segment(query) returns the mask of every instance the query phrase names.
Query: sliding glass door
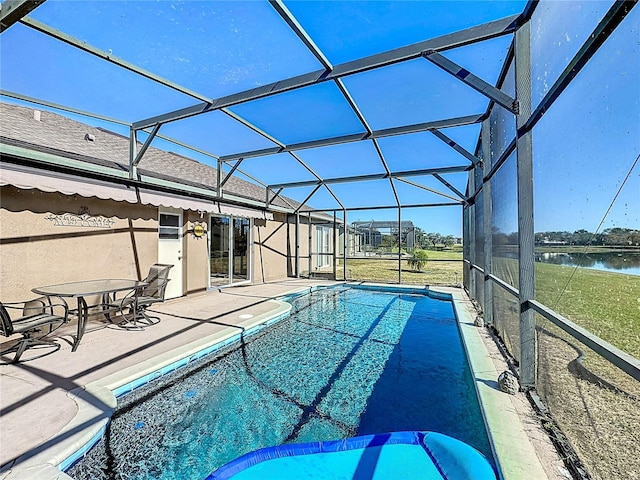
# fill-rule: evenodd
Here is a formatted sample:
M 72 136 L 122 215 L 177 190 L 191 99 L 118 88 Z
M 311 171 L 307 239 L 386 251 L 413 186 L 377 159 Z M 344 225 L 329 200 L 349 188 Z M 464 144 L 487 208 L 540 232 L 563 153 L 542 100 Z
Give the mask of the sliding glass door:
M 316 237 L 316 268 L 322 268 L 330 265 L 331 255 L 330 256 L 331 242 L 330 238 L 331 232 L 330 227 L 315 225 Z
M 249 230 L 250 222 L 248 219 L 238 218 L 233 218 L 233 246 L 232 283 L 235 283 L 249 280 L 248 272 L 249 270 L 249 258 L 248 254 L 249 236 Z
M 210 286 L 214 287 L 250 281 L 250 254 L 250 220 L 241 218 L 212 216 L 210 222 Z
M 212 216 L 210 230 L 210 282 L 212 286 L 226 285 L 230 283 L 229 279 L 230 237 L 230 219 L 226 217 L 216 217 Z

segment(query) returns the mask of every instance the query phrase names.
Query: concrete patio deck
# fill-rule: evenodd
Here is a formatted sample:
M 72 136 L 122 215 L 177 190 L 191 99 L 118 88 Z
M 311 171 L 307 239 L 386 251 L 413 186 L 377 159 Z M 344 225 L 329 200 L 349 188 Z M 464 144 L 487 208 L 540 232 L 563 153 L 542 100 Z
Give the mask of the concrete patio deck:
M 330 285 L 343 282 L 292 279 L 285 281 L 225 289 L 168 301 L 151 309 L 162 319 L 160 323 L 140 331 L 116 328 L 98 316 L 92 321 L 77 351 L 73 352 L 65 341 L 59 351 L 45 357 L 17 365 L 0 365 L 0 465 L 4 465 L 0 478 L 5 478 L 7 467 L 14 465 L 16 475 L 8 474 L 8 479 L 39 479 L 70 478 L 50 466 L 44 470 L 31 470 L 18 474 L 25 466 L 41 464 L 46 449 L 58 447 L 78 432 L 69 432 L 70 421 L 85 427 L 101 418 L 95 411 L 108 410 L 110 393 L 104 397 L 99 394 L 104 385 L 113 385 L 109 378 L 118 378 L 122 383 L 123 371 L 133 379 L 138 372 L 144 372 L 161 359 L 175 355 L 176 349 L 187 348 L 195 342 L 236 333 L 283 309 L 282 304 L 272 300 L 291 291 L 307 289 L 315 285 Z M 562 464 L 545 443 L 549 443 L 538 430 L 532 417 L 527 424 L 527 412 L 515 412 L 526 407 L 511 405 L 511 398 L 484 384 L 485 394 L 498 398 L 493 416 L 511 431 L 513 427 L 524 440 L 528 456 L 541 474 L 531 478 L 555 478 Z M 482 381 L 488 385 L 496 373 L 495 367 L 485 365 L 479 375 L 488 376 Z M 513 450 L 514 442 L 512 434 L 508 432 L 502 451 Z M 533 471 L 520 455 L 515 471 Z M 489 362 L 498 360 L 495 352 L 489 352 L 480 347 Z M 82 420 L 82 396 L 91 411 Z M 461 290 L 453 295 L 465 304 L 468 300 Z M 469 318 L 459 320 L 473 330 L 473 320 Z M 536 456 L 541 457 L 546 475 L 541 470 Z M 72 332 L 76 326 L 73 321 L 68 327 Z M 92 391 L 85 390 L 89 383 Z M 518 478 L 511 474 L 506 478 Z
M 225 289 L 168 301 L 151 309 L 162 319 L 160 323 L 140 331 L 115 328 L 98 317 L 90 320 L 86 333 L 76 352 L 71 352 L 71 346 L 64 342 L 59 351 L 45 357 L 16 365 L 0 365 L 0 398 L 2 407 L 0 415 L 0 465 L 7 465 L 19 458 L 23 462 L 35 448 L 46 442 L 54 442 L 57 434 L 77 413 L 77 404 L 67 393 L 91 382 L 158 356 L 164 352 L 243 323 L 239 315 L 247 313 L 256 317 L 276 309 L 277 305 L 269 300 L 294 290 L 320 284 L 330 284 L 335 282 L 290 280 L 281 282 Z M 75 331 L 75 321 L 66 328 Z

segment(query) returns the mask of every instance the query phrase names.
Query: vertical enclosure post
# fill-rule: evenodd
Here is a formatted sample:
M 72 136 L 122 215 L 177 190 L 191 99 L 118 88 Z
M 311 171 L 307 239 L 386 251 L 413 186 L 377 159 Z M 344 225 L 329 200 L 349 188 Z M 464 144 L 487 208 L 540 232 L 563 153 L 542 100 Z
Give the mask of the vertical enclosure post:
M 465 202 L 462 209 L 462 226 L 463 260 L 470 262 L 468 251 L 469 239 L 468 223 L 468 219 L 469 207 L 467 202 Z M 469 289 L 470 287 L 469 281 L 470 283 L 469 275 L 464 273 L 470 271 L 465 267 L 466 263 L 463 261 L 463 275 L 462 282 L 463 288 Z
M 349 237 L 348 233 L 347 216 L 347 210 L 343 208 L 343 227 L 344 231 L 343 248 L 343 277 L 346 282 L 347 280 L 347 256 Z
M 300 244 L 300 215 L 298 211 L 295 214 L 295 274 L 296 278 L 300 278 L 300 264 L 299 260 L 300 260 L 299 256 Z
M 470 193 L 473 197 L 472 201 L 469 204 L 468 210 L 469 250 L 469 260 L 471 265 L 469 273 L 469 294 L 472 299 L 477 300 L 476 295 L 476 273 L 475 269 L 476 261 L 476 230 L 475 225 L 476 221 L 475 204 L 475 194 L 476 190 L 475 185 L 475 171 L 473 169 L 469 171 L 469 189 Z
M 135 160 L 137 156 L 137 131 L 131 127 L 130 132 L 129 155 L 129 178 L 134 180 L 137 176 L 137 168 L 135 164 Z
M 515 33 L 515 55 L 516 97 L 520 108 L 516 117 L 517 133 L 518 222 L 519 254 L 519 291 L 520 313 L 520 387 L 525 390 L 535 387 L 535 313 L 529 306 L 528 301 L 534 299 L 534 258 L 533 185 L 532 130 L 524 132 L 521 129 L 531 116 L 531 69 L 530 46 L 530 22 L 526 22 Z
M 398 207 L 398 283 L 400 284 L 402 283 L 401 268 L 402 262 L 401 264 L 402 259 L 401 246 L 402 245 L 401 238 L 401 209 L 402 208 Z
M 493 230 L 492 213 L 492 192 L 491 179 L 487 182 L 483 181 L 484 227 L 484 236 L 485 240 L 484 247 L 484 309 L 483 307 L 484 320 L 489 324 L 493 324 L 493 284 L 488 275 L 492 273 L 492 234 Z M 487 176 L 491 169 L 491 123 L 490 119 L 486 119 L 482 125 L 482 155 L 484 167 L 483 170 L 483 177 Z M 500 108 L 497 105 L 493 108 Z
M 308 278 L 311 278 L 312 268 L 312 257 L 313 259 L 312 252 L 312 233 L 313 235 L 312 229 L 311 212 L 309 212 L 308 215 Z
M 337 222 L 337 213 L 334 209 L 333 216 L 333 244 L 332 248 L 333 254 L 333 279 L 335 282 L 337 275 L 337 268 L 338 258 L 337 254 L 338 250 L 337 243 L 338 239 Z

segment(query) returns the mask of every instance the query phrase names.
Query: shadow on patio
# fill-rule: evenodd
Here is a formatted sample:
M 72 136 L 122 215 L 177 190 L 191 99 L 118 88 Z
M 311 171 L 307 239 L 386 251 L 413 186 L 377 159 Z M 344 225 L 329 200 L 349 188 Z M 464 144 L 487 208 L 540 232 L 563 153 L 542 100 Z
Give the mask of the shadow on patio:
M 248 320 L 240 317 L 240 313 L 257 317 L 277 310 L 278 304 L 271 300 L 288 292 L 319 283 L 305 280 L 289 280 L 267 284 L 230 288 L 190 297 L 171 300 L 153 308 L 153 313 L 161 317 L 161 323 L 141 331 L 134 331 L 115 328 L 95 317 L 87 327 L 87 332 L 77 351 L 72 353 L 70 345 L 62 341 L 62 348 L 52 355 L 16 365 L 4 365 L 0 367 L 2 406 L 0 421 L 0 463 L 5 469 L 15 463 L 19 464 L 64 440 L 68 437 L 108 416 L 113 406 L 94 396 L 84 398 L 98 411 L 107 412 L 94 417 L 66 432 L 60 432 L 75 416 L 78 411 L 77 404 L 69 393 L 90 383 L 211 335 L 244 330 Z M 73 321 L 69 328 L 76 328 Z

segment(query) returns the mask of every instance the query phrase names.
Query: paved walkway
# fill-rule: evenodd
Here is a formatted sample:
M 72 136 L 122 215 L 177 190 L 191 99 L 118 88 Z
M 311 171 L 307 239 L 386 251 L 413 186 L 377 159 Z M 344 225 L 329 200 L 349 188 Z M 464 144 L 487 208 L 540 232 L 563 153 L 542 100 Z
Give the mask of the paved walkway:
M 12 464 L 19 457 L 23 458 L 43 443 L 55 443 L 57 434 L 77 413 L 77 403 L 66 394 L 72 390 L 159 355 L 171 349 L 185 345 L 225 329 L 236 328 L 244 321 L 239 315 L 261 315 L 276 309 L 276 304 L 270 300 L 290 291 L 328 282 L 292 279 L 286 281 L 242 287 L 235 287 L 169 301 L 150 309 L 162 319 L 160 323 L 141 331 L 119 329 L 97 319 L 92 320 L 77 351 L 71 353 L 71 347 L 64 342 L 59 351 L 45 357 L 17 365 L 0 365 L 0 465 Z M 75 321 L 66 328 L 75 329 Z

